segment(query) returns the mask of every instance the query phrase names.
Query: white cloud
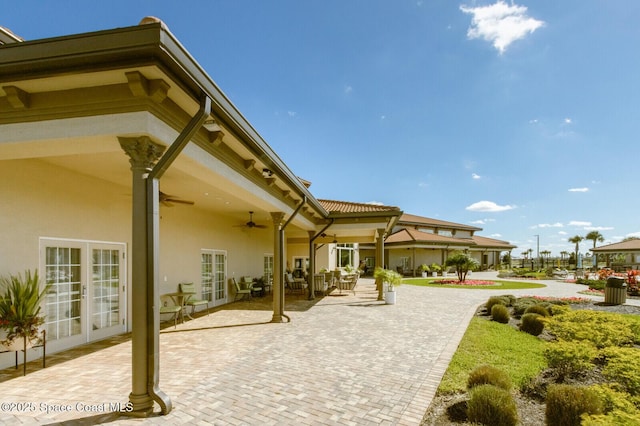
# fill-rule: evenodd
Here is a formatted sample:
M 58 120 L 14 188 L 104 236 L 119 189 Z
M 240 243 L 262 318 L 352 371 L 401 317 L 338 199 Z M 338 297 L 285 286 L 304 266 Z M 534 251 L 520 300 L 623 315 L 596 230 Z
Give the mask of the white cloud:
M 558 234 L 561 235 L 567 235 L 569 234 L 565 231 L 559 231 Z
M 498 238 L 502 237 L 502 235 L 498 233 L 494 233 L 496 234 L 491 234 L 490 237 L 494 238 Z
M 384 203 L 377 201 L 370 201 L 365 203 L 366 204 L 380 206 L 384 206 Z
M 515 208 L 515 206 L 507 205 L 501 206 L 491 201 L 480 201 L 470 205 L 466 207 L 466 210 L 472 211 L 483 212 L 498 212 L 503 211 L 510 210 Z
M 349 93 L 353 92 L 353 87 L 349 85 L 347 85 L 346 87 L 345 85 L 344 93 L 347 94 L 351 94 Z
M 487 6 L 472 7 L 460 6 L 460 10 L 465 13 L 473 15 L 471 25 L 467 32 L 467 37 L 471 39 L 479 38 L 491 42 L 501 55 L 510 44 L 524 37 L 544 25 L 544 22 L 532 18 L 527 15 L 527 7 L 523 6 L 519 6 L 514 3 L 508 4 L 501 0 L 494 4 Z
M 289 117 L 294 117 L 298 114 L 294 111 L 288 111 L 287 113 Z
M 597 226 L 599 227 L 591 226 L 585 226 L 584 229 L 590 231 L 605 231 L 612 230 L 615 228 L 613 227 L 609 227 Z
M 572 119 L 570 118 L 565 118 L 564 121 L 565 124 L 572 124 Z
M 568 225 L 570 226 L 583 227 L 587 227 L 592 225 L 592 223 L 591 222 L 581 221 L 570 221 Z
M 481 176 L 475 173 L 472 173 L 472 179 L 477 180 L 481 179 Z
M 472 224 L 484 225 L 485 223 L 485 221 L 483 220 L 478 220 L 470 222 Z
M 627 234 L 625 237 L 636 237 L 640 238 L 640 230 L 639 232 L 635 232 Z
M 531 228 L 562 228 L 564 225 L 562 223 L 556 222 L 558 223 L 548 224 L 546 224 L 548 223 L 535 225 Z
M 589 190 L 589 188 L 587 187 L 583 187 L 579 188 L 571 188 L 567 190 L 570 192 L 588 192 Z

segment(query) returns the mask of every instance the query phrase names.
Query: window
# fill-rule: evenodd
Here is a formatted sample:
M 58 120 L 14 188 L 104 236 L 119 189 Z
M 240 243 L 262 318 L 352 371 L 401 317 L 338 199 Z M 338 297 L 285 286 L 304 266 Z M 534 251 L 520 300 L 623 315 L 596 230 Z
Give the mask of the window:
M 336 249 L 336 263 L 337 267 L 341 267 L 343 268 L 347 266 L 354 266 L 354 255 L 355 251 L 354 244 L 337 244 Z

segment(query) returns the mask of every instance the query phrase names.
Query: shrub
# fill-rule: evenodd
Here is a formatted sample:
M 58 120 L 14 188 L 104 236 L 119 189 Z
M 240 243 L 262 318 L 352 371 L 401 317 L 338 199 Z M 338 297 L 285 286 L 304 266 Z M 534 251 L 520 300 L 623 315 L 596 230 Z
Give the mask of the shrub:
M 597 357 L 598 351 L 591 342 L 577 342 L 557 341 L 545 346 L 544 355 L 549 367 L 557 369 L 561 375 L 567 375 L 588 370 L 593 367 L 592 360 Z
M 541 334 L 544 329 L 544 323 L 541 315 L 534 313 L 527 313 L 522 316 L 522 321 L 520 325 L 520 330 L 532 335 L 537 336 Z
M 467 408 L 467 415 L 470 422 L 494 426 L 513 426 L 517 424 L 518 420 L 517 410 L 515 402 L 513 398 L 509 392 L 505 390 L 492 385 L 479 385 L 471 390 Z
M 553 317 L 546 322 L 547 329 L 559 339 L 568 341 L 575 340 L 586 340 L 592 342 L 599 349 L 611 346 L 615 346 L 630 345 L 635 339 L 634 331 L 635 323 L 621 315 L 612 313 L 584 310 L 577 310 Z
M 552 306 L 550 312 L 552 316 L 561 315 L 570 311 L 571 311 L 571 307 L 567 304 L 568 305 L 556 305 Z
M 613 388 L 618 385 L 604 384 L 590 386 L 589 388 L 595 392 L 603 403 L 603 409 L 605 413 L 617 410 L 638 415 L 640 414 L 640 412 L 634 403 L 632 397 L 627 393 Z
M 633 348 L 616 348 L 612 347 L 604 350 L 602 353 L 605 359 L 605 365 L 603 371 L 605 377 L 620 384 L 627 392 L 633 396 L 640 396 L 640 350 Z
M 500 296 L 493 296 L 489 298 L 489 299 L 485 304 L 485 309 L 486 307 L 488 313 L 491 313 L 492 307 L 497 304 L 501 304 L 505 306 L 507 306 L 509 302 L 508 299 L 506 299 Z
M 513 305 L 513 312 L 514 316 L 519 317 L 523 315 L 528 307 L 532 306 L 539 303 L 535 298 L 529 297 L 525 297 L 517 300 Z
M 615 410 L 605 415 L 601 414 L 597 415 L 584 415 L 581 426 L 609 426 L 613 425 L 620 426 L 635 426 L 640 425 L 640 414 L 636 413 L 630 413 L 619 410 Z
M 509 322 L 510 316 L 509 311 L 507 307 L 501 304 L 494 304 L 490 312 L 491 312 L 492 320 L 501 323 L 506 324 Z
M 488 384 L 509 391 L 511 388 L 511 381 L 508 375 L 503 371 L 495 367 L 487 365 L 483 365 L 474 369 L 469 375 L 467 385 L 467 389 L 471 389 L 477 386 Z
M 540 304 L 535 304 L 537 305 L 532 305 L 527 308 L 524 313 L 526 314 L 529 313 L 535 313 L 540 315 L 544 317 L 546 317 L 550 316 L 550 312 L 549 311 L 544 305 Z
M 562 384 L 549 385 L 547 393 L 545 417 L 547 426 L 581 426 L 581 414 L 602 414 L 603 410 L 603 405 L 596 392 L 588 388 Z

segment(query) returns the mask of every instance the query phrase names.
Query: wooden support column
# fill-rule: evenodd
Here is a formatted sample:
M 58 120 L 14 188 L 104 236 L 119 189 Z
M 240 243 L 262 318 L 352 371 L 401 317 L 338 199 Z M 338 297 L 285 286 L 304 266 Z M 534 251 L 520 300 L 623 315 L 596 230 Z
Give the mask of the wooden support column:
M 281 230 L 282 222 L 284 218 L 284 213 L 280 212 L 272 212 L 271 215 L 273 223 L 274 258 L 273 281 L 273 316 L 271 322 L 279 323 L 283 322 L 284 306 L 284 269 L 283 260 L 284 256 L 283 237 Z
M 309 239 L 309 272 L 307 277 L 308 283 L 308 287 L 309 291 L 308 300 L 314 300 L 315 296 L 315 282 L 314 278 L 315 270 L 315 245 L 314 241 L 315 231 L 308 231 Z
M 133 414 L 140 416 L 149 416 L 153 411 L 154 398 L 149 391 L 149 383 L 153 380 L 149 373 L 153 368 L 153 364 L 157 362 L 149 351 L 149 341 L 154 342 L 160 336 L 154 336 L 153 327 L 149 327 L 148 322 L 154 308 L 148 301 L 147 293 L 148 273 L 147 269 L 149 252 L 148 242 L 148 217 L 152 212 L 147 211 L 147 200 L 148 194 L 147 177 L 154 164 L 163 155 L 164 147 L 152 141 L 149 137 L 144 136 L 137 138 L 119 138 L 120 145 L 130 159 L 131 168 L 133 177 L 132 190 L 132 285 L 131 303 L 133 307 L 132 312 L 132 391 L 128 397 L 133 407 Z
M 385 267 L 384 256 L 384 243 L 385 229 L 377 229 L 376 232 L 377 233 L 376 238 L 376 266 L 383 268 Z M 383 285 L 378 285 L 378 301 L 384 301 Z

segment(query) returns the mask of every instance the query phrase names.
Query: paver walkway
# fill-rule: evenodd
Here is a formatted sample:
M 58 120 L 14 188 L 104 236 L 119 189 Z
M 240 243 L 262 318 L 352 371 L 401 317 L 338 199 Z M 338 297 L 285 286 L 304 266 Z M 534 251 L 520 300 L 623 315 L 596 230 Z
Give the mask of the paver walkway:
M 372 279 L 360 279 L 355 295 L 329 296 L 311 302 L 289 303 L 285 312 L 292 318 L 290 323 L 270 324 L 272 313 L 266 305 L 249 302 L 235 303 L 210 314 L 162 331 L 160 342 L 161 359 L 160 388 L 171 397 L 174 407 L 169 415 L 140 419 L 124 417 L 109 412 L 119 404 L 126 404 L 131 387 L 131 346 L 129 340 L 91 352 L 92 345 L 87 345 L 85 353 L 42 369 L 30 363 L 28 375 L 0 381 L 0 424 L 116 424 L 317 425 L 419 425 L 425 412 L 477 306 L 491 295 L 505 292 L 428 288 L 406 285 L 399 287 L 396 306 L 378 303 Z M 510 293 L 564 296 L 576 295 L 576 285 L 548 281 L 549 287 Z

